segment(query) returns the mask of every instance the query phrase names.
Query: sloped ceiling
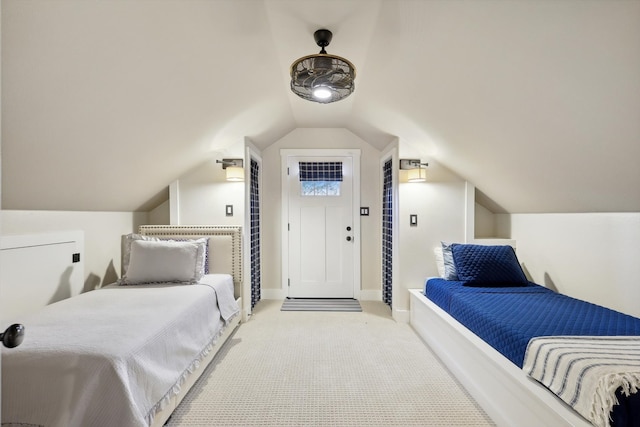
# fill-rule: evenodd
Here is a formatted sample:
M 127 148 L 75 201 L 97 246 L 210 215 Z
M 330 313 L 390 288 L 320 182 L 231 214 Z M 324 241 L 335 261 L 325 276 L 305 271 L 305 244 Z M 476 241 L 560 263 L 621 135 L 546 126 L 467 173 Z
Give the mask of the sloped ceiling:
M 297 127 L 345 127 L 381 150 L 396 137 L 429 160 L 440 162 L 474 184 L 498 211 L 511 212 L 640 212 L 640 14 L 640 0 L 489 1 L 438 0 L 340 1 L 316 0 L 164 0 L 160 1 L 2 0 L 2 208 L 7 209 L 92 210 L 115 211 L 146 210 L 162 199 L 169 183 L 194 166 L 248 137 L 262 149 Z M 321 105 L 301 100 L 289 91 L 288 71 L 292 60 L 318 51 L 312 32 L 325 27 L 335 34 L 327 52 L 348 58 L 357 66 L 356 93 L 339 103 Z

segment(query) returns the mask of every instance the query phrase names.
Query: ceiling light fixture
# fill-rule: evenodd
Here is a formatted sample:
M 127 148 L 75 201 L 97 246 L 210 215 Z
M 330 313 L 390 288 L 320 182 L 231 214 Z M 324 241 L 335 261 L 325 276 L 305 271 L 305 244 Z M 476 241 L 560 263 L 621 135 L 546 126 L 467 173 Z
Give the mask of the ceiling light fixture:
M 331 30 L 321 29 L 314 32 L 314 39 L 321 50 L 319 54 L 305 56 L 293 62 L 290 69 L 291 81 L 291 90 L 300 97 L 307 100 L 320 103 L 331 103 L 348 97 L 355 89 L 354 81 L 356 76 L 356 71 L 354 66 L 350 61 L 338 56 L 327 54 L 325 48 L 331 42 L 332 36 Z

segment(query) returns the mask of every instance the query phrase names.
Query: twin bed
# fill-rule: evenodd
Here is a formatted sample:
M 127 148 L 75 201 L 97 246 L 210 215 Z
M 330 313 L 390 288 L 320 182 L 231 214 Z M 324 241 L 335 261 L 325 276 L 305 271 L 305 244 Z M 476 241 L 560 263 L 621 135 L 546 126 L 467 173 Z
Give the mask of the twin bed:
M 26 338 L 21 346 L 2 353 L 2 426 L 105 426 L 139 427 L 162 426 L 240 321 L 241 293 L 241 227 L 142 226 L 138 234 L 123 236 L 122 279 L 117 283 L 49 305 L 38 312 L 20 319 L 26 328 Z
M 511 246 L 445 245 L 449 258 L 442 278 L 430 278 L 423 289 L 411 291 L 411 323 L 414 328 L 448 366 L 499 426 L 547 426 L 636 426 L 640 425 L 640 319 L 563 295 L 526 280 Z

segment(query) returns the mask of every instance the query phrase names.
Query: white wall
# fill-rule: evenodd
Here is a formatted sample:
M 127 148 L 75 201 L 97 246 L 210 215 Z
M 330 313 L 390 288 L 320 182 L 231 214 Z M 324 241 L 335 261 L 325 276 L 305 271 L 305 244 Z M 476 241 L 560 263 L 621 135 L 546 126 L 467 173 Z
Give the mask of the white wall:
M 475 202 L 475 228 L 474 226 L 475 234 L 474 238 L 493 238 L 498 237 L 496 230 L 496 221 L 495 214 L 493 213 L 483 206 Z
M 226 181 L 226 175 L 220 164 L 215 163 L 215 159 L 210 159 L 178 179 L 179 203 L 179 225 L 244 225 L 244 182 L 232 182 Z M 226 216 L 225 205 L 233 205 L 233 216 Z
M 2 190 L 1 192 L 2 185 L 2 181 L 1 177 L 2 175 L 2 149 L 1 144 L 2 126 L 2 122 L 1 118 L 2 114 L 0 114 L 0 212 L 2 212 L 2 202 L 1 204 L 2 196 Z M 2 23 L 1 14 L 1 6 L 0 8 L 0 36 L 2 33 L 1 30 L 1 21 Z M 2 81 L 1 68 L 0 66 L 0 82 Z M 0 220 L 0 233 L 2 233 L 2 225 Z M 0 87 L 0 100 L 2 99 L 1 92 L 1 84 Z M 1 392 L 0 393 L 0 402 L 2 401 Z M 1 40 L 1 35 L 0 37 L 0 46 L 2 46 Z M 1 263 L 0 259 L 0 268 L 2 268 Z M 0 373 L 0 382 L 1 380 L 1 371 Z M 2 316 L 2 313 L 0 313 L 0 316 Z M 1 418 L 1 412 L 0 414 L 0 420 Z M 1 53 L 0 56 L 1 59 Z M 1 111 L 1 105 L 0 108 Z
M 265 295 L 281 295 L 283 291 L 281 287 L 281 255 L 282 251 L 281 232 L 281 180 L 280 149 L 344 149 L 353 148 L 361 150 L 361 206 L 369 206 L 370 216 L 361 218 L 361 254 L 362 264 L 361 275 L 362 291 L 372 291 L 366 294 L 381 294 L 381 199 L 379 185 L 380 176 L 379 165 L 380 152 L 346 129 L 314 129 L 300 128 L 292 131 L 263 151 L 263 167 L 262 252 L 263 291 Z
M 84 266 L 85 274 L 84 291 L 92 290 L 116 281 L 120 275 L 121 235 L 137 231 L 139 225 L 147 223 L 147 214 L 142 212 L 86 212 L 64 211 L 32 211 L 2 210 L 0 214 L 0 225 L 3 235 L 30 234 L 45 232 L 72 230 L 84 230 L 85 242 Z
M 409 297 L 407 289 L 423 288 L 426 277 L 438 276 L 433 249 L 441 245 L 441 241 L 464 242 L 465 218 L 465 182 L 452 172 L 433 161 L 429 161 L 427 181 L 423 183 L 415 183 L 399 182 L 399 261 L 398 278 L 394 279 L 394 311 L 409 310 Z M 410 226 L 409 219 L 411 214 L 416 214 L 418 219 L 417 226 Z M 407 154 L 401 154 L 401 159 Z
M 496 214 L 497 234 L 515 239 L 517 243 L 518 258 L 524 266 L 526 274 L 535 282 L 556 289 L 562 293 L 640 317 L 640 240 L 640 213 L 574 213 L 568 214 Z
M 148 212 L 148 225 L 165 225 L 170 224 L 170 204 L 169 199 L 152 210 Z
M 84 233 L 80 230 L 63 231 L 13 236 L 3 235 L 1 239 L 2 250 L 0 254 L 1 267 L 0 272 L 0 330 L 27 314 L 35 312 L 47 305 L 80 294 L 83 290 L 85 282 L 84 267 L 85 252 L 84 247 Z M 74 259 L 75 254 L 79 254 L 79 259 Z
M 171 214 L 166 224 L 185 225 L 229 225 L 244 226 L 245 198 L 245 182 L 234 182 L 226 181 L 226 172 L 222 168 L 222 164 L 215 161 L 225 158 L 244 159 L 245 149 L 245 142 L 241 141 L 231 145 L 223 151 L 212 153 L 210 158 L 188 171 L 171 184 L 169 207 Z M 233 216 L 226 216 L 225 205 L 233 205 Z M 245 160 L 245 173 L 248 166 Z

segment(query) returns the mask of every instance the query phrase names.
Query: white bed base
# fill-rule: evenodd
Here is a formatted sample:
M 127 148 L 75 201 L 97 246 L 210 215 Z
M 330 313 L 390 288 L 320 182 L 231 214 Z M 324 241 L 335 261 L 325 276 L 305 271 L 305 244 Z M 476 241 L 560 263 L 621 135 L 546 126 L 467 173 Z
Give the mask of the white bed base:
M 410 289 L 410 322 L 411 326 L 455 376 L 458 380 L 498 426 L 510 427 L 515 426 L 523 427 L 558 426 L 593 427 L 590 423 L 543 386 L 529 377 L 518 367 L 435 304 L 426 298 L 420 289 Z
M 209 250 L 211 255 L 209 259 L 209 273 L 231 273 L 233 277 L 236 300 L 242 309 L 242 231 L 240 226 L 185 226 L 173 225 L 149 226 L 145 225 L 139 227 L 139 233 L 148 236 L 179 239 L 209 237 Z M 238 315 L 227 325 L 210 352 L 202 361 L 181 387 L 180 392 L 172 397 L 168 405 L 156 414 L 150 427 L 162 427 L 167 421 L 173 412 L 196 382 L 227 340 L 239 325 L 242 316 Z

